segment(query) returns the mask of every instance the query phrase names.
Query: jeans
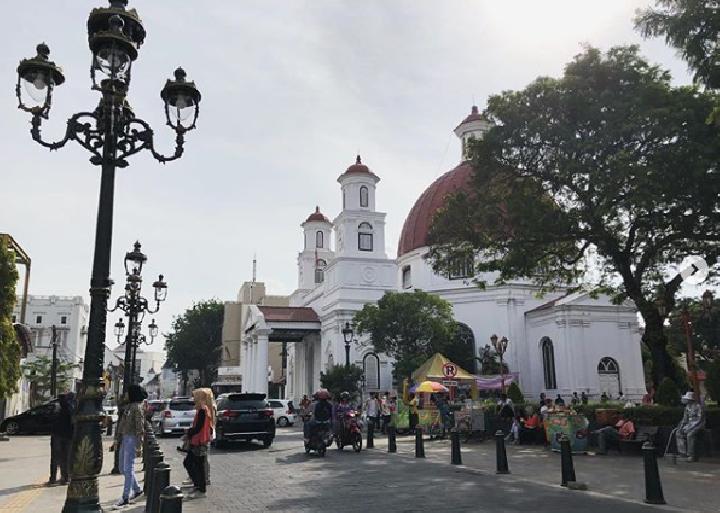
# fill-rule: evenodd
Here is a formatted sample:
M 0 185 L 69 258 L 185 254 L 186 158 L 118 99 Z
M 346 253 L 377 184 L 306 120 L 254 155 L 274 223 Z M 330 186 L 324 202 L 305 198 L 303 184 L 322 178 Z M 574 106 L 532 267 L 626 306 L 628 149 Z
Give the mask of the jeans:
M 703 428 L 699 426 L 687 431 L 679 429 L 676 432 L 677 453 L 685 456 L 695 461 L 697 457 L 695 446 L 696 446 L 696 439 L 698 432 Z
M 120 464 L 122 472 L 124 476 L 124 482 L 122 500 L 128 500 L 131 487 L 135 495 L 138 495 L 142 490 L 136 479 L 134 467 L 134 462 L 136 455 L 136 449 L 138 440 L 136 435 L 123 435 L 121 446 Z

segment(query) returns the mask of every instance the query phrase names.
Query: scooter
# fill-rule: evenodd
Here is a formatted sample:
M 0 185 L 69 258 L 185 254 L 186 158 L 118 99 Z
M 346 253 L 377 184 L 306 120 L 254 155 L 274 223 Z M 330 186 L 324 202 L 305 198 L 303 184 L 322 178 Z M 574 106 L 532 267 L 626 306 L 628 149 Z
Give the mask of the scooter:
M 362 423 L 358 417 L 358 413 L 354 411 L 349 411 L 344 414 L 343 421 L 343 425 L 336 438 L 337 449 L 342 451 L 345 445 L 351 445 L 354 451 L 359 453 L 362 448 Z
M 324 457 L 328 446 L 332 445 L 333 437 L 330 427 L 330 421 L 326 422 L 317 422 L 311 429 L 309 435 L 309 440 L 304 445 L 306 454 L 309 454 L 313 450 L 317 452 L 320 456 Z

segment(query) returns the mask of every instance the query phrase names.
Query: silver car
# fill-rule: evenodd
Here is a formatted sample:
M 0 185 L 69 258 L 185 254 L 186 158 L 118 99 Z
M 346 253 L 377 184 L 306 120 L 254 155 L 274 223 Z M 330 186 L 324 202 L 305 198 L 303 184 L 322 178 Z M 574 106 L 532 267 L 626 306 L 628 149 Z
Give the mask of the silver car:
M 178 397 L 170 400 L 165 406 L 160 415 L 158 431 L 158 435 L 177 434 L 181 434 L 191 427 L 195 413 L 194 401 L 190 398 L 186 397 Z

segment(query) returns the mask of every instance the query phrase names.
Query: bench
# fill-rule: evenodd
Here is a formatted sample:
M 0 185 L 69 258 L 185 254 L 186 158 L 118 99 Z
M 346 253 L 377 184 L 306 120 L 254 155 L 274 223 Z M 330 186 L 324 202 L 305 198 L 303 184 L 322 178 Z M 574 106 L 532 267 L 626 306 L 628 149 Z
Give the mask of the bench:
M 649 440 L 654 445 L 656 445 L 656 438 L 658 434 L 659 427 L 655 426 L 639 426 L 635 433 L 633 439 L 627 440 L 619 440 L 618 447 L 620 453 L 625 454 L 641 454 L 642 445 Z

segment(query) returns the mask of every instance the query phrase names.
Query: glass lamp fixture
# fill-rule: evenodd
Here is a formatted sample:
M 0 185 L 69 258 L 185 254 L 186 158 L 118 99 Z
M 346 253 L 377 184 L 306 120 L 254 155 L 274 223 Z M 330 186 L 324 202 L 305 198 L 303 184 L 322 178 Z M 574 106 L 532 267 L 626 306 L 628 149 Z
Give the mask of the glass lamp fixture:
M 175 80 L 168 79 L 164 87 L 161 92 L 161 97 L 165 104 L 166 118 L 167 124 L 177 131 L 182 132 L 192 130 L 195 126 L 197 118 L 199 114 L 199 103 L 201 99 L 201 95 L 199 91 L 195 86 L 194 82 L 186 80 L 187 75 L 185 71 L 180 67 L 175 70 L 174 74 Z
M 157 281 L 153 283 L 153 285 L 155 292 L 155 299 L 158 303 L 164 301 L 167 295 L 167 285 L 162 274 L 160 274 Z
M 54 86 L 63 84 L 65 79 L 60 67 L 53 62 L 49 60 L 50 49 L 45 43 L 41 43 L 36 46 L 37 55 L 32 58 L 22 60 L 17 67 L 18 78 L 16 92 L 20 109 L 47 118 L 51 103 L 52 93 Z
M 142 268 L 144 263 L 147 259 L 146 255 L 141 250 L 141 244 L 137 241 L 135 241 L 133 250 L 131 252 L 127 252 L 124 260 L 126 275 L 141 274 Z

